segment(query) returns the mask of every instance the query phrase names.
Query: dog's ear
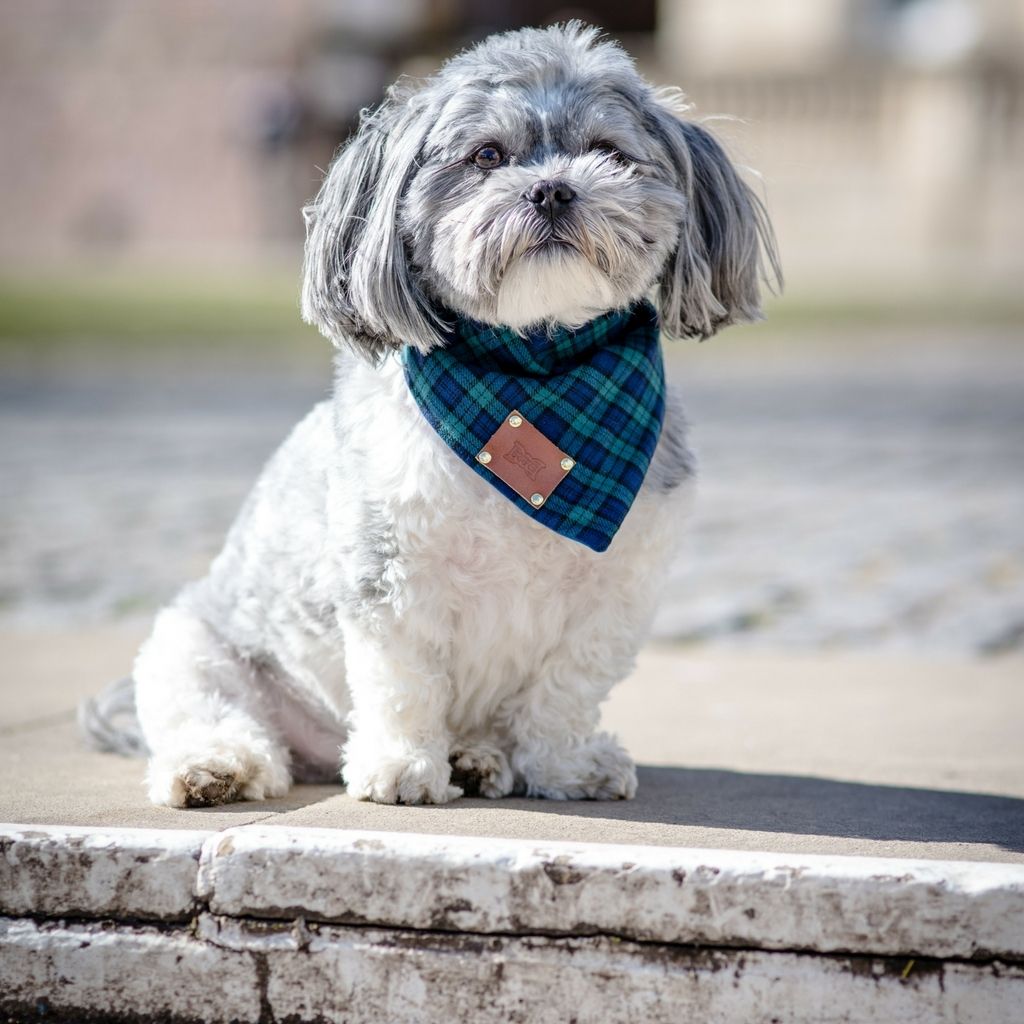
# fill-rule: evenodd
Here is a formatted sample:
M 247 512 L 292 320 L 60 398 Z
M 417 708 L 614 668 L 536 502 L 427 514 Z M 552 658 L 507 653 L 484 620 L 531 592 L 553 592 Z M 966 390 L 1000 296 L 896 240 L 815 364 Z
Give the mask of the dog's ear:
M 301 305 L 303 318 L 337 345 L 348 344 L 375 362 L 388 351 L 410 343 L 424 351 L 442 342 L 438 320 L 412 274 L 397 223 L 400 203 L 415 170 L 417 158 L 432 121 L 428 93 L 406 93 L 394 87 L 380 108 L 362 113 L 357 131 L 337 155 L 315 200 L 303 210 L 306 232 Z
M 744 182 L 718 142 L 704 127 L 684 120 L 668 106 L 658 103 L 654 109 L 655 131 L 667 149 L 687 205 L 676 252 L 670 258 L 658 283 L 659 310 L 663 327 L 670 336 L 708 338 L 726 324 L 762 320 L 761 285 L 765 279 L 781 287 L 782 280 L 773 232 L 762 202 Z

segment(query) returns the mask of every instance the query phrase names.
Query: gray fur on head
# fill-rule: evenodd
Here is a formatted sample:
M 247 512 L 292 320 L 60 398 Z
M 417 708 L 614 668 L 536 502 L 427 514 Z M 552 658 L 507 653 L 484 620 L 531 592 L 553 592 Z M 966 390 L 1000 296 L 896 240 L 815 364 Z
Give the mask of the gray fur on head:
M 547 323 L 574 325 L 653 292 L 668 335 L 708 337 L 724 324 L 759 318 L 763 254 L 778 277 L 774 244 L 764 208 L 706 129 L 684 120 L 637 72 L 629 56 L 594 29 L 573 22 L 550 29 L 530 29 L 494 36 L 454 58 L 417 88 L 393 88 L 379 109 L 363 115 L 356 134 L 339 153 L 316 200 L 306 209 L 307 233 L 302 301 L 303 316 L 336 343 L 347 342 L 373 358 L 408 343 L 425 350 L 442 343 L 445 310 L 519 328 Z M 565 183 L 575 195 L 561 216 L 553 219 L 528 199 L 531 188 L 544 180 Z M 497 167 L 481 170 L 472 157 L 484 147 L 497 147 L 503 159 Z

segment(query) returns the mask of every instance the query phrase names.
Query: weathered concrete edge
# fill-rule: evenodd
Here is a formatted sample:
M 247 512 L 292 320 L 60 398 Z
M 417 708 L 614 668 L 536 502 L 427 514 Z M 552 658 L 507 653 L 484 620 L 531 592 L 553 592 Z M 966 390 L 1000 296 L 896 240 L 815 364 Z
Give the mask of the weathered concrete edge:
M 317 1022 L 345 1020 L 353 1024 L 448 1024 L 451 1020 L 502 1021 L 529 1019 L 536 1024 L 561 1024 L 568 1020 L 646 1021 L 661 1024 L 693 1019 L 708 1024 L 778 1024 L 780 1008 L 792 1024 L 863 1024 L 866 1020 L 921 1024 L 1012 1020 L 1024 997 L 1024 967 L 1004 964 L 737 950 L 639 944 L 610 937 L 484 936 L 216 918 L 203 912 L 194 927 L 0 919 L 0 1010 L 16 1019 L 97 1017 L 132 1024 L 157 1018 L 172 1024 L 261 1024 L 272 1019 Z
M 225 831 L 203 847 L 198 890 L 212 912 L 233 917 L 292 918 L 404 928 L 494 934 L 613 935 L 642 941 L 760 949 L 941 957 L 1024 959 L 1024 866 L 1017 865 L 749 852 L 306 829 L 249 826 Z
M 204 842 L 217 834 L 211 831 L 45 826 L 0 823 L 0 913 L 16 916 L 26 915 L 176 921 L 189 919 L 197 908 L 196 883 L 199 861 Z
M 0 914 L 28 916 L 180 921 L 206 910 L 223 917 L 331 922 L 372 927 L 485 934 L 573 936 L 605 935 L 665 944 L 936 958 L 1024 960 L 1024 865 L 764 853 L 290 828 L 247 825 L 221 832 L 72 828 L 0 824 Z

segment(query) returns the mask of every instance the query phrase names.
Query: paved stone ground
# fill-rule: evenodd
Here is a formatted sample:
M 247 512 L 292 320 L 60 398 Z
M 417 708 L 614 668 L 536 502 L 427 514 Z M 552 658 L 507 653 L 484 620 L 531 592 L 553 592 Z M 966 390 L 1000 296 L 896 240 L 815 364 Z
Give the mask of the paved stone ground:
M 991 653 L 1024 649 L 1024 340 L 1014 331 L 862 331 L 815 339 L 746 334 L 672 350 L 669 370 L 683 384 L 703 469 L 699 504 L 655 631 L 661 639 L 758 648 L 885 648 L 937 653 Z M 286 363 L 264 348 L 208 354 L 192 343 L 180 353 L 91 357 L 86 349 L 3 357 L 0 370 L 0 626 L 85 625 L 147 615 L 183 581 L 202 572 L 264 459 L 306 409 L 330 388 L 326 358 Z

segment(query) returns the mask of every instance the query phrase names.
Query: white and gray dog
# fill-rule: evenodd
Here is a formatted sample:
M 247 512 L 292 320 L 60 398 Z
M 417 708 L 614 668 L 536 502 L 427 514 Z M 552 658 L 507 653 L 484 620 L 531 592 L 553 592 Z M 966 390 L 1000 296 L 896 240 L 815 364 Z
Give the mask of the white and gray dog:
M 677 399 L 667 391 L 659 441 L 633 505 L 609 549 L 600 553 L 541 525 L 460 460 L 427 420 L 409 390 L 399 353 L 443 347 L 453 316 L 525 333 L 572 329 L 650 298 L 666 335 L 708 337 L 728 323 L 759 319 L 761 271 L 778 272 L 764 209 L 706 129 L 686 120 L 680 93 L 652 89 L 622 50 L 590 27 L 571 25 L 497 35 L 449 61 L 437 75 L 413 86 L 396 85 L 340 151 L 307 215 L 302 314 L 339 347 L 334 397 L 313 409 L 272 457 L 208 573 L 160 613 L 133 669 L 138 718 L 150 756 L 147 781 L 152 802 L 180 807 L 282 796 L 295 781 L 341 774 L 351 796 L 387 803 L 443 803 L 472 790 L 492 799 L 514 793 L 558 799 L 630 799 L 637 788 L 634 761 L 610 734 L 597 731 L 600 702 L 629 671 L 649 623 L 686 506 L 693 470 Z

